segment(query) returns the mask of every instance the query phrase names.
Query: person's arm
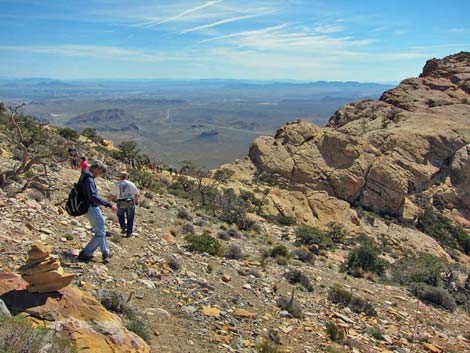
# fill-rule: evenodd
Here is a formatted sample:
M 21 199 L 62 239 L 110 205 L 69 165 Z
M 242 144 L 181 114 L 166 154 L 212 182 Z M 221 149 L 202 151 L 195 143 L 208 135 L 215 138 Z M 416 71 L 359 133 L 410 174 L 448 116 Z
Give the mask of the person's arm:
M 135 194 L 134 199 L 135 204 L 138 205 L 139 203 L 139 194 L 137 194 L 139 193 Z
M 109 208 L 113 208 L 113 205 L 109 202 L 101 198 L 98 194 L 94 181 L 90 178 L 89 178 L 85 180 L 84 191 L 85 195 L 87 198 L 93 205 L 98 206 L 103 206 Z

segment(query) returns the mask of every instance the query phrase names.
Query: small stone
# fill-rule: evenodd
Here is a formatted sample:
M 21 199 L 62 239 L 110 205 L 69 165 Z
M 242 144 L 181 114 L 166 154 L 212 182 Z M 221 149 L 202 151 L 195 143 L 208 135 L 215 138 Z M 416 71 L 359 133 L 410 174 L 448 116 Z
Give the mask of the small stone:
M 188 305 L 184 307 L 183 306 L 183 311 L 184 311 L 189 314 L 192 314 L 198 311 L 198 307 L 193 305 Z
M 231 280 L 231 276 L 227 275 L 223 275 L 222 277 L 222 281 L 226 283 L 230 282 Z
M 208 306 L 202 306 L 202 308 L 201 310 L 204 315 L 212 317 L 219 317 L 220 313 L 220 309 L 214 307 Z
M 242 318 L 252 318 L 256 317 L 256 313 L 250 312 L 246 310 L 238 308 L 234 310 L 234 316 Z
M 0 317 L 11 317 L 11 314 L 9 310 L 3 300 L 0 299 Z
M 149 289 L 156 289 L 156 287 L 154 283 L 152 281 L 144 279 L 140 279 L 137 281 L 143 284 L 143 285 Z

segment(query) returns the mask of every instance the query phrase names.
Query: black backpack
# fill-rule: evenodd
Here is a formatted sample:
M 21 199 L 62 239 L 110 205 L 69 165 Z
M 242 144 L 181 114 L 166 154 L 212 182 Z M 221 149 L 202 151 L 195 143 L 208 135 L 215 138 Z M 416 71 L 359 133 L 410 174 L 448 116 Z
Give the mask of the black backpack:
M 81 216 L 87 213 L 90 206 L 90 202 L 86 198 L 83 192 L 82 184 L 86 179 L 91 177 L 85 174 L 80 177 L 79 182 L 74 185 L 69 194 L 65 207 L 66 212 L 71 216 L 76 217 Z

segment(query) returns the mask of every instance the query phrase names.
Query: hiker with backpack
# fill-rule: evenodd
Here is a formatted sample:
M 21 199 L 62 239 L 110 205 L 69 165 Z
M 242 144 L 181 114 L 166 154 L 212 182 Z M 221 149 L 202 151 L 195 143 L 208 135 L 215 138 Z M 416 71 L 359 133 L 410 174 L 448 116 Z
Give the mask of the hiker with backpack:
M 88 169 L 84 169 L 77 184 L 76 183 L 69 195 L 66 206 L 67 212 L 73 216 L 80 216 L 86 214 L 89 219 L 92 226 L 93 237 L 83 250 L 78 255 L 77 260 L 83 262 L 89 262 L 93 257 L 95 250 L 99 247 L 101 251 L 103 263 L 108 263 L 110 255 L 106 239 L 106 228 L 105 219 L 101 211 L 100 206 L 110 208 L 117 213 L 117 209 L 109 202 L 103 199 L 98 195 L 98 191 L 95 180 L 101 176 L 106 172 L 106 166 L 100 161 L 93 161 Z
M 113 187 L 108 197 L 109 200 L 117 202 L 117 214 L 122 234 L 125 234 L 125 237 L 131 237 L 133 233 L 133 229 L 135 214 L 135 206 L 138 205 L 139 199 L 139 191 L 134 183 L 128 180 L 129 178 L 128 173 L 123 170 L 120 174 L 120 180 Z

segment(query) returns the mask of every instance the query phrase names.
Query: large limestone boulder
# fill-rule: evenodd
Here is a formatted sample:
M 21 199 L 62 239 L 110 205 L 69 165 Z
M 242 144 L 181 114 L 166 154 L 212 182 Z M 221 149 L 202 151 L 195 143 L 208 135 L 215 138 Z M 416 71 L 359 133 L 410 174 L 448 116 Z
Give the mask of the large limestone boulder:
M 150 348 L 141 338 L 126 329 L 118 316 L 109 312 L 92 296 L 72 286 L 65 287 L 59 292 L 53 292 L 41 294 L 30 293 L 27 289 L 28 283 L 15 273 L 7 272 L 0 272 L 0 299 L 3 300 L 12 314 L 25 316 L 38 326 L 53 328 L 69 338 L 80 353 L 150 353 Z
M 384 93 L 379 100 L 363 100 L 346 105 L 333 115 L 325 129 L 307 122 L 299 121 L 287 124 L 278 131 L 274 137 L 258 137 L 250 148 L 249 157 L 255 166 L 258 174 L 266 173 L 278 179 L 280 187 L 309 194 L 316 191 L 324 191 L 330 196 L 385 214 L 403 215 L 405 202 L 413 199 L 413 195 L 427 191 L 444 182 L 450 176 L 463 207 L 469 207 L 470 189 L 465 180 L 470 180 L 467 146 L 470 142 L 470 53 L 460 53 L 440 60 L 434 59 L 427 62 L 420 77 L 405 80 L 395 88 Z
M 469 208 L 470 206 L 470 144 L 463 147 L 456 152 L 451 163 L 451 172 L 450 176 L 453 186 L 455 187 L 456 193 L 461 202 Z

